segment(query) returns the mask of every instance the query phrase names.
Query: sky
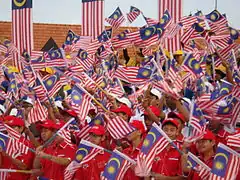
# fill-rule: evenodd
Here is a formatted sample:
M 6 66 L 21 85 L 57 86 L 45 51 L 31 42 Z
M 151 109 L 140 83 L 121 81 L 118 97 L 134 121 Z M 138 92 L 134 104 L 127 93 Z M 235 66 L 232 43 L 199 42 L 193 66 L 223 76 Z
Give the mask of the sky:
M 68 24 L 81 24 L 81 0 L 33 0 L 33 22 L 47 23 Z M 123 13 L 128 13 L 131 5 L 137 7 L 143 12 L 146 17 L 150 17 L 156 19 L 158 18 L 157 12 L 158 10 L 157 5 L 158 0 L 105 0 L 105 5 L 104 9 L 105 17 L 110 16 L 113 11 L 119 6 Z M 222 13 L 226 13 L 229 22 L 232 27 L 240 29 L 240 11 L 239 0 L 217 0 L 218 4 L 217 9 Z M 201 9 L 203 13 L 206 14 L 210 13 L 215 7 L 215 0 L 184 0 L 183 11 L 183 15 L 188 15 L 192 12 L 193 13 Z M 11 21 L 11 4 L 12 0 L 0 0 L 0 21 Z M 133 26 L 141 26 L 146 23 L 140 15 L 137 20 L 130 25 Z

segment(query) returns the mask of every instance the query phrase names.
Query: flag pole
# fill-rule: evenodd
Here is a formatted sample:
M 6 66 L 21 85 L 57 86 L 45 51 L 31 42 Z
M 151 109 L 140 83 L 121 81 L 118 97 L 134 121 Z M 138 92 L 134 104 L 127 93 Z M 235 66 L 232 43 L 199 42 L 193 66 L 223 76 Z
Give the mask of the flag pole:
M 0 172 L 12 172 L 19 173 L 32 174 L 32 170 L 22 170 L 8 169 L 0 169 Z
M 215 10 L 217 10 L 218 2 L 218 0 L 215 0 Z

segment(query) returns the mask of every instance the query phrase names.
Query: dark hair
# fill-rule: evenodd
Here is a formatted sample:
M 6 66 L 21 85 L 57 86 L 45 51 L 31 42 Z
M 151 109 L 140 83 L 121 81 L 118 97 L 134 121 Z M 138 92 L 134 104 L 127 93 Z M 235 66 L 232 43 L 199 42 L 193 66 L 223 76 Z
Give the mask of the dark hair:
M 178 127 L 174 124 L 171 122 L 167 122 L 163 124 L 162 127 L 162 128 L 167 125 L 171 125 L 177 128 L 178 130 Z

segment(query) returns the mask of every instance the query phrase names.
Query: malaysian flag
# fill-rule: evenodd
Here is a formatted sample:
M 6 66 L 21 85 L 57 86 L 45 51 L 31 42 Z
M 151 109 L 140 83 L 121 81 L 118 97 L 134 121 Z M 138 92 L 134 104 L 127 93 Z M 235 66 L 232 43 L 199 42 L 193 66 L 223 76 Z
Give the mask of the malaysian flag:
M 114 117 L 116 118 L 111 118 L 107 117 L 108 119 L 108 123 L 107 128 L 109 132 L 114 139 L 121 139 L 135 130 L 135 128 L 131 126 L 128 122 L 124 121 L 123 119 L 118 116 Z
M 159 0 L 158 3 L 158 17 L 159 21 L 163 15 L 166 9 L 167 10 L 168 10 L 171 15 L 171 16 L 173 23 L 175 23 L 179 22 L 181 17 L 182 17 L 182 13 L 183 7 L 182 9 L 183 4 L 183 0 Z M 176 36 L 172 39 L 166 39 L 165 41 L 165 45 L 164 45 L 166 49 L 168 49 L 169 52 L 173 52 L 177 50 L 181 49 L 180 38 L 181 34 L 181 30 L 180 32 L 178 32 Z
M 45 121 L 47 117 L 48 113 L 48 112 L 47 108 L 43 106 L 39 100 L 37 99 L 34 104 L 32 109 L 29 111 L 27 121 L 28 119 L 29 124 L 35 123 L 39 121 Z
M 101 176 L 101 180 L 120 180 L 124 179 L 124 176 L 126 172 L 131 165 L 136 164 L 134 160 L 133 160 L 129 157 L 126 155 L 122 153 L 117 150 L 114 150 L 112 153 L 112 154 L 106 165 L 104 170 Z
M 99 114 L 97 115 L 93 118 L 91 120 L 87 125 L 83 126 L 79 132 L 78 134 L 77 132 L 77 137 L 81 138 L 79 139 L 89 140 L 89 133 L 88 133 L 91 128 L 92 127 L 96 125 L 100 125 L 104 126 L 104 119 L 103 114 Z
M 149 69 L 141 67 L 128 67 L 118 66 L 118 67 L 115 72 L 114 77 L 125 81 L 130 83 L 141 84 L 139 83 L 144 83 L 148 80 L 149 80 L 152 74 L 152 71 Z
M 196 103 L 193 100 L 191 107 L 192 105 L 191 109 L 191 113 L 189 121 L 190 125 L 193 127 L 192 134 L 190 134 L 194 137 L 198 137 L 203 134 L 206 128 L 207 122 L 205 118 L 204 119 L 204 115 L 203 113 Z
M 123 48 L 127 47 L 131 45 L 131 41 L 129 41 L 128 37 L 128 33 L 130 33 L 130 31 L 128 30 L 126 30 L 117 35 L 112 38 L 112 44 L 114 48 Z
M 148 26 L 151 26 L 159 23 L 159 21 L 145 16 L 143 15 L 144 18 Z
M 152 166 L 155 155 L 159 153 L 169 145 L 169 143 L 168 141 L 163 134 L 165 134 L 159 126 L 155 123 L 152 126 L 152 127 L 145 138 L 139 154 L 138 155 L 137 160 L 138 158 L 137 164 L 138 162 L 138 167 L 140 167 L 140 169 L 144 169 L 146 170 L 146 174 L 149 174 L 150 171 Z M 144 166 L 146 167 L 143 167 Z
M 34 48 L 33 45 L 33 32 L 32 11 L 32 0 L 28 0 L 20 1 L 13 0 L 12 3 L 12 36 L 13 42 L 16 47 L 19 51 L 19 53 L 15 53 L 14 56 L 14 66 L 18 68 L 20 72 L 22 69 L 22 65 L 20 61 L 20 56 L 24 49 L 31 54 L 32 49 Z
M 65 57 L 64 52 L 64 51 L 61 47 L 60 49 L 52 50 L 51 50 L 48 52 L 48 56 L 50 60 L 47 60 L 47 66 L 52 67 L 65 67 L 66 65 Z
M 80 145 L 79 143 L 78 148 L 76 152 L 75 160 L 70 163 L 66 168 L 64 174 L 64 179 L 67 180 L 71 180 L 74 175 L 74 174 L 77 170 L 83 163 L 87 162 L 92 159 L 100 153 L 101 155 L 103 152 L 103 148 L 94 144 L 91 143 L 91 142 L 83 140 L 81 140 Z
M 104 15 L 104 0 L 82 0 L 82 29 L 81 31 L 83 36 L 90 36 L 94 38 L 96 37 L 103 31 L 104 27 L 104 20 L 103 22 Z
M 112 27 L 117 29 L 117 28 L 121 26 L 121 25 L 125 20 L 125 19 L 119 7 L 107 18 L 105 18 L 105 21 L 109 23 Z
M 213 10 L 212 12 L 206 15 L 205 16 L 206 20 L 207 19 L 209 27 L 210 27 L 213 32 L 215 32 L 216 35 L 223 34 L 227 32 L 229 32 L 228 23 L 227 19 L 218 11 L 217 10 Z
M 202 69 L 200 65 L 199 61 L 198 61 L 194 58 L 192 54 L 188 54 L 185 58 L 184 63 L 182 68 L 188 72 L 189 72 L 194 76 L 200 75 L 202 73 Z
M 78 64 L 82 66 L 83 70 L 85 70 L 85 71 L 89 69 L 90 69 L 90 67 L 94 64 L 95 60 L 93 56 L 89 54 L 88 53 L 88 52 L 82 49 L 79 49 L 76 59 L 76 63 L 78 66 Z
M 47 92 L 49 97 L 53 97 L 60 89 L 62 86 L 62 80 L 61 82 L 60 75 L 57 73 L 54 74 L 48 77 L 44 80 L 43 79 L 43 84 Z
M 137 8 L 133 6 L 130 7 L 130 11 L 127 15 L 127 18 L 130 23 L 131 23 L 140 15 L 141 11 Z
M 238 148 L 240 148 L 240 133 L 236 133 L 238 134 L 231 135 L 227 137 L 227 145 L 230 146 Z
M 192 169 L 197 172 L 198 172 L 200 177 L 203 179 L 208 179 L 208 178 L 210 174 L 211 168 L 210 168 L 197 157 L 193 154 L 190 152 L 188 152 L 188 158 L 187 162 L 188 164 L 188 168 Z
M 87 117 L 88 112 L 90 109 L 91 97 L 87 94 L 86 94 L 85 90 L 82 89 L 76 85 L 74 85 L 72 89 L 71 97 L 71 101 L 70 103 L 73 109 L 76 111 L 81 122 L 85 121 L 86 115 Z
M 213 165 L 209 179 L 210 180 L 225 180 L 236 179 L 236 177 L 238 174 L 240 166 L 240 157 L 239 153 L 238 153 L 225 145 L 221 143 L 219 143 L 217 148 L 215 157 L 214 158 Z
M 28 147 L 19 141 L 19 139 L 16 139 L 8 136 L 2 133 L 0 133 L 0 148 L 1 146 L 3 150 L 6 151 L 7 154 L 11 156 L 15 154 L 16 152 L 20 152 L 24 154 L 27 154 L 29 149 L 29 147 Z

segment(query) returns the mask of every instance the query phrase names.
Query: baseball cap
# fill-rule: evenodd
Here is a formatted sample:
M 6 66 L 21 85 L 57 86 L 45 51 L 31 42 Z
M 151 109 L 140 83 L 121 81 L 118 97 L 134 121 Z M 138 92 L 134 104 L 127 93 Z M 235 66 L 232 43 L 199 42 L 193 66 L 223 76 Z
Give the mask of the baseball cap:
M 185 122 L 185 118 L 184 118 L 183 114 L 175 112 L 170 112 L 167 117 L 170 118 L 177 118 L 181 120 L 183 122 Z
M 89 133 L 92 133 L 98 135 L 104 135 L 105 134 L 105 130 L 103 126 L 101 125 L 95 125 L 92 127 L 91 128 L 89 131 Z
M 25 126 L 24 121 L 20 118 L 13 116 L 9 116 L 4 118 L 6 124 L 10 126 Z
M 143 123 L 141 122 L 143 121 L 138 120 L 134 120 L 129 124 L 138 130 L 140 130 L 142 134 L 143 133 L 145 132 L 145 128 Z
M 158 108 L 155 106 L 149 106 L 149 107 L 154 114 L 158 117 L 159 117 L 161 112 L 160 112 L 159 108 Z M 146 111 L 145 110 L 144 115 L 148 115 L 148 112 Z
M 152 90 L 151 88 L 151 93 L 156 96 L 160 99 L 162 97 L 162 93 L 158 90 L 154 88 Z
M 162 128 L 165 124 L 170 123 L 178 128 L 179 123 L 178 122 L 177 120 L 172 118 L 167 118 L 169 119 L 165 119 L 162 123 Z
M 216 140 L 216 138 L 214 134 L 209 130 L 207 130 L 203 133 L 205 134 L 199 139 L 204 140 Z
M 130 118 L 132 115 L 132 110 L 127 106 L 123 104 L 122 104 L 116 109 L 111 111 L 116 113 L 121 112 L 126 113 Z
M 77 113 L 73 110 L 66 110 L 66 112 L 70 115 L 74 117 L 77 117 Z
M 52 128 L 50 129 L 57 129 L 55 123 L 51 120 L 47 119 L 47 120 L 42 123 L 43 124 L 38 124 L 38 127 L 41 127 L 39 128 L 43 127 L 48 129 Z
M 175 51 L 173 55 L 183 55 L 183 51 L 182 50 L 179 50 Z

